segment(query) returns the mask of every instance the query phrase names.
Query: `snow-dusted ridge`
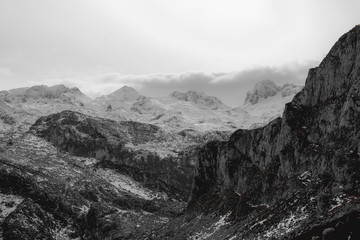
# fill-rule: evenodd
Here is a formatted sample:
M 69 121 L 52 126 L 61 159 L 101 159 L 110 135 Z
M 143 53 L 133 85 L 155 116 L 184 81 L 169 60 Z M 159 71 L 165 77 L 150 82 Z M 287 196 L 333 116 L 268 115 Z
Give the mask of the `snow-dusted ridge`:
M 1 112 L 0 125 L 1 131 L 10 130 L 12 121 L 17 128 L 25 124 L 27 126 L 33 123 L 38 117 L 66 110 L 72 110 L 94 116 L 118 120 L 129 120 L 155 124 L 166 129 L 180 131 L 184 129 L 192 129 L 201 131 L 218 130 L 233 131 L 239 128 L 251 128 L 264 125 L 281 114 L 284 107 L 302 87 L 291 84 L 286 84 L 281 87 L 269 80 L 265 80 L 256 84 L 253 90 L 248 93 L 244 104 L 236 108 L 231 108 L 214 96 L 209 96 L 202 92 L 192 91 L 183 92 L 175 91 L 164 97 L 153 98 L 141 95 L 134 88 L 125 86 L 108 95 L 101 96 L 93 100 L 88 97 L 77 88 L 69 88 L 63 85 L 47 86 L 42 85 L 25 88 L 14 89 L 0 92 L 0 108 Z

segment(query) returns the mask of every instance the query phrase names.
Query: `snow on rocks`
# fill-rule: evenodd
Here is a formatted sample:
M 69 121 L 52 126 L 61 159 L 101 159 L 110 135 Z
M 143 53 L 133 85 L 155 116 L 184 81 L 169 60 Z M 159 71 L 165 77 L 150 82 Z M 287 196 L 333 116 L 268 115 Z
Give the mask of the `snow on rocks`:
M 23 197 L 18 196 L 10 194 L 6 194 L 0 193 L 0 225 L 4 220 L 11 212 L 15 211 L 17 207 L 24 199 Z
M 119 190 L 128 192 L 146 200 L 160 199 L 164 199 L 164 200 L 168 199 L 168 196 L 164 193 L 160 193 L 149 190 L 151 189 L 144 188 L 141 184 L 130 177 L 116 172 L 114 170 L 106 169 L 97 169 L 96 172 L 99 176 L 107 181 L 111 184 L 119 189 Z
M 217 222 L 213 223 L 210 227 L 202 229 L 198 232 L 197 232 L 188 238 L 191 240 L 197 240 L 214 239 L 211 237 L 223 227 L 229 225 L 229 223 L 226 219 L 230 216 L 231 212 L 230 212 L 226 214 L 221 216 Z
M 272 226 L 266 231 L 258 235 L 257 238 L 259 240 L 274 238 L 277 239 L 293 231 L 299 226 L 300 226 L 302 222 L 308 218 L 308 214 L 305 210 L 305 207 L 301 207 L 303 208 L 298 208 L 297 211 L 293 212 L 287 217 L 281 220 L 279 223 Z

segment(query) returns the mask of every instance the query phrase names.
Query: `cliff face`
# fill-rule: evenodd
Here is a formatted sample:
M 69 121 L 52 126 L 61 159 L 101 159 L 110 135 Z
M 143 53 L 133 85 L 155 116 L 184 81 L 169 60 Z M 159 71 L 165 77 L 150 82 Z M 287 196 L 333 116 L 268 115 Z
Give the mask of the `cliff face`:
M 282 119 L 276 119 L 265 127 L 253 130 L 237 130 L 228 142 L 211 143 L 205 147 L 199 159 L 197 179 L 207 182 L 212 179 L 226 187 L 235 186 L 235 190 L 240 193 L 246 192 L 254 178 L 254 174 L 250 180 L 248 171 L 261 174 L 270 166 L 276 164 L 277 168 L 273 184 L 262 183 L 262 192 L 266 191 L 270 185 L 279 184 L 282 179 L 294 176 L 308 170 L 312 171 L 312 176 L 327 173 L 331 174 L 335 182 L 345 184 L 343 189 L 352 189 L 356 186 L 352 177 L 356 178 L 356 166 L 360 144 L 359 139 L 360 90 L 360 27 L 356 27 L 348 33 L 341 37 L 322 62 L 319 67 L 310 70 L 304 89 L 296 95 L 292 102 L 287 104 Z M 194 186 L 203 189 L 199 186 L 196 181 Z M 203 166 L 212 166 L 212 170 Z M 215 178 L 207 177 L 211 175 Z
M 271 237 L 278 239 L 287 238 L 311 239 L 311 237 L 322 237 L 322 231 L 330 226 L 342 240 L 353 234 L 351 239 L 359 239 L 359 232 L 356 227 L 346 231 L 342 230 L 339 218 L 344 217 L 342 225 L 354 214 L 359 217 L 360 164 L 360 26 L 357 26 L 341 37 L 318 67 L 310 70 L 304 89 L 294 97 L 293 101 L 287 104 L 282 118 L 275 119 L 263 128 L 251 130 L 239 130 L 233 133 L 229 141 L 208 143 L 200 152 L 196 169 L 196 174 L 189 209 L 208 213 L 215 212 L 221 213 L 230 212 L 233 220 L 239 224 L 236 236 L 240 239 L 267 239 Z M 277 226 L 287 226 L 281 231 L 268 233 Z M 292 218 L 292 225 L 281 224 L 283 220 Z M 213 235 L 213 239 L 225 239 L 226 234 L 222 235 Z

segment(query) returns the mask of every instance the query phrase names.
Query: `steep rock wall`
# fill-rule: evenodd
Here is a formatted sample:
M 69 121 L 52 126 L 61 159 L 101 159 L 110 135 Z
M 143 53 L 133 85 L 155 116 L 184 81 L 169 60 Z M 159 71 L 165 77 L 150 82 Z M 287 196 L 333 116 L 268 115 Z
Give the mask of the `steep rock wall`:
M 325 192 L 332 194 L 341 191 L 351 194 L 358 194 L 360 175 L 360 140 L 360 107 L 360 26 L 357 26 L 341 37 L 318 67 L 310 70 L 304 89 L 296 95 L 291 103 L 287 104 L 282 119 L 276 119 L 264 127 L 253 130 L 237 130 L 227 142 L 212 142 L 206 145 L 199 154 L 195 179 L 189 207 L 205 209 L 209 207 L 209 203 L 213 204 L 215 200 L 209 201 L 208 196 L 216 196 L 218 206 L 226 207 L 226 202 L 223 196 L 224 191 L 230 189 L 240 196 L 236 204 L 236 208 L 233 203 L 227 207 L 237 213 L 236 218 L 244 218 L 249 212 L 246 206 L 250 203 L 255 204 L 274 204 L 279 201 L 289 198 L 299 191 L 315 192 L 315 195 Z M 312 182 L 304 190 L 303 185 L 304 177 Z

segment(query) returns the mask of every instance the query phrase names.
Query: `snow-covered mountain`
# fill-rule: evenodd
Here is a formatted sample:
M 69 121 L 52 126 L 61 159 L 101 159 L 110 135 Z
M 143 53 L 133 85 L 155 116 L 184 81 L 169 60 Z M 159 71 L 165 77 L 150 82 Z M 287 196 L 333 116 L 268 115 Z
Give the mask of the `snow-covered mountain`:
M 134 88 L 126 86 L 123 86 L 123 87 L 112 93 L 108 95 L 104 95 L 95 99 L 93 102 L 94 106 L 102 108 L 104 108 L 107 110 L 115 110 L 120 108 L 129 109 L 130 109 L 133 103 L 141 96 Z
M 260 102 L 268 101 L 268 98 L 275 97 L 273 96 L 279 95 L 283 98 L 290 96 L 294 96 L 296 93 L 300 91 L 302 87 L 294 84 L 286 84 L 282 86 L 280 86 L 276 85 L 273 81 L 269 80 L 263 80 L 263 81 L 256 83 L 254 88 L 253 89 L 253 90 L 248 92 L 245 100 L 245 104 L 252 104 L 252 105 L 256 104 Z
M 220 130 L 231 131 L 240 128 L 252 128 L 266 124 L 272 119 L 281 115 L 285 105 L 302 88 L 292 84 L 287 84 L 278 87 L 273 81 L 266 80 L 256 84 L 254 89 L 247 94 L 244 104 L 236 108 L 229 107 L 216 97 L 207 95 L 201 92 L 191 91 L 183 92 L 175 91 L 164 97 L 154 98 L 143 96 L 131 87 L 125 86 L 110 94 L 102 96 L 93 100 L 88 97 L 77 88 L 69 88 L 62 85 L 57 85 L 49 87 L 43 85 L 26 88 L 21 88 L 0 92 L 0 111 L 1 115 L 0 122 L 3 129 L 9 129 L 11 124 L 18 126 L 23 125 L 30 126 L 38 117 L 66 110 L 76 111 L 93 116 L 106 118 L 114 120 L 129 120 L 154 124 L 166 129 L 178 131 L 189 129 L 204 131 Z
M 72 105 L 82 106 L 92 100 L 84 94 L 77 88 L 69 88 L 63 85 L 57 85 L 49 87 L 44 85 L 38 85 L 32 87 L 24 88 L 20 88 L 14 89 L 7 91 L 0 91 L 0 99 L 8 103 L 15 104 L 22 104 L 20 105 L 28 104 L 41 103 L 46 104 L 57 103 L 74 104 Z
M 303 87 L 293 84 L 285 84 L 281 86 L 276 85 L 273 81 L 269 80 L 265 80 L 255 84 L 253 90 L 249 91 L 245 99 L 244 104 L 232 110 L 239 112 L 246 112 L 249 116 L 244 124 L 249 128 L 253 128 L 267 124 L 269 121 L 277 117 L 281 117 L 285 107 L 285 104 L 291 101 L 295 94 L 299 92 Z
M 0 132 L 11 130 L 22 131 L 26 130 L 37 119 L 42 116 L 66 110 L 72 110 L 92 114 L 93 110 L 89 108 L 89 103 L 93 100 L 84 94 L 77 88 L 69 88 L 63 85 L 48 86 L 42 85 L 23 88 L 19 88 L 6 91 L 0 91 L 0 112 L 1 116 L 0 119 Z

